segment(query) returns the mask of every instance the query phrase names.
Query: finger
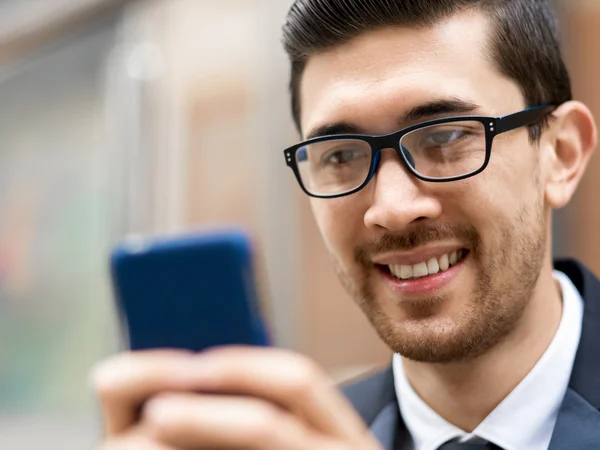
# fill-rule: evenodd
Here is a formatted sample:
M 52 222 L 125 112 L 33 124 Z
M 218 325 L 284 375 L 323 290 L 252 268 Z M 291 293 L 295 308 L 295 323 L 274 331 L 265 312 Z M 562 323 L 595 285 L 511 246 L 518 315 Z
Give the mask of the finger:
M 121 436 L 110 438 L 104 442 L 100 448 L 100 450 L 182 450 L 154 440 L 149 433 L 144 431 L 141 427 L 137 427 L 133 431 Z
M 188 390 L 191 382 L 187 375 L 193 355 L 182 351 L 166 350 L 153 351 L 134 353 L 125 353 L 112 358 L 96 367 L 92 374 L 92 382 L 98 394 L 103 413 L 107 437 L 123 432 L 137 421 L 140 407 L 144 401 L 159 392 L 166 390 Z
M 181 450 L 174 447 L 152 441 L 147 438 L 125 438 L 123 439 L 119 438 L 105 443 L 99 450 Z
M 349 438 L 357 438 L 366 432 L 366 427 L 349 403 L 339 392 L 330 379 L 313 363 L 304 357 L 284 350 L 244 347 L 226 347 L 206 352 L 195 357 L 195 367 L 191 376 L 197 376 L 199 390 L 217 393 L 241 394 L 262 398 L 272 402 L 302 417 L 315 429 L 332 437 Z
M 155 439 L 178 449 L 241 449 L 252 450 L 256 449 L 267 450 L 273 449 L 300 450 L 313 449 L 314 435 L 304 424 L 289 413 L 272 404 L 256 398 L 227 396 L 204 394 L 183 394 L 171 393 L 157 396 L 146 403 L 143 410 L 142 421 Z

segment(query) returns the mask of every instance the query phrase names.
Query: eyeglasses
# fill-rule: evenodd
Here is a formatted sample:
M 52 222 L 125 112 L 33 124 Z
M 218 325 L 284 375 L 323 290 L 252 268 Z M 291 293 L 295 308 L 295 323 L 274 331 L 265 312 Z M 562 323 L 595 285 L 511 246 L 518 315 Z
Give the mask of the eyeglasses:
M 346 134 L 323 136 L 311 139 L 284 150 L 285 162 L 293 171 L 303 191 L 310 196 L 320 198 L 331 198 L 349 195 L 358 191 L 367 185 L 377 170 L 382 149 L 393 148 L 411 173 L 419 179 L 431 182 L 448 182 L 462 180 L 482 172 L 489 163 L 493 139 L 499 134 L 526 126 L 534 125 L 555 109 L 556 105 L 540 105 L 502 117 L 464 116 L 437 119 L 421 123 L 387 135 L 366 135 Z

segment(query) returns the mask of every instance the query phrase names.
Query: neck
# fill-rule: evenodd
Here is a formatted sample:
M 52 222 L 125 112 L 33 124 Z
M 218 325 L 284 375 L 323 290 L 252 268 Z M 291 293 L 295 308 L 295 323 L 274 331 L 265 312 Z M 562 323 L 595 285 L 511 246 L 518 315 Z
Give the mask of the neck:
M 548 260 L 539 277 L 535 292 L 518 325 L 506 339 L 480 357 L 471 360 L 445 364 L 422 363 L 403 359 L 405 373 L 413 388 L 428 405 L 450 423 L 467 432 L 472 432 L 492 411 L 525 377 L 533 368 L 550 344 L 558 328 L 562 314 L 562 306 L 560 290 L 552 276 L 552 264 Z

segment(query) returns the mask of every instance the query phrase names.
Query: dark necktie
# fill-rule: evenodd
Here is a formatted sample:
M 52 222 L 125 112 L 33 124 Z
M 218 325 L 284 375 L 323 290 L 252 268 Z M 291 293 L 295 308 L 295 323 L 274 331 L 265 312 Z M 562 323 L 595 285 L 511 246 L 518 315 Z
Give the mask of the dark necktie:
M 451 441 L 444 444 L 437 449 L 440 450 L 502 450 L 494 444 L 490 443 L 460 443 L 455 441 Z

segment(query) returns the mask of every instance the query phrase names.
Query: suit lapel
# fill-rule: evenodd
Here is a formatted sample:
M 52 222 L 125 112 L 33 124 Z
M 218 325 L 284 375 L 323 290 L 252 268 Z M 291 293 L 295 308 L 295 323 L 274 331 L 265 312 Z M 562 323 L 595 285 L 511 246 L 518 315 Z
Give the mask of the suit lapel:
M 549 450 L 597 450 L 600 444 L 600 412 L 573 390 L 569 388 L 561 406 L 551 441 L 549 446 Z
M 395 450 L 396 446 L 396 439 L 399 419 L 398 406 L 397 402 L 390 402 L 384 406 L 369 427 L 371 432 L 380 442 L 384 450 Z
M 572 260 L 566 260 L 555 263 L 556 269 L 565 273 L 572 281 L 580 293 L 584 301 L 584 312 L 581 337 L 573 368 L 568 390 L 560 409 L 549 450 L 588 449 L 596 449 L 600 447 L 600 314 L 600 282 L 583 266 Z
M 395 391 L 393 373 L 391 365 L 387 369 L 364 380 L 346 387 L 343 391 L 374 435 L 382 445 L 384 450 L 394 450 L 405 447 L 405 445 L 410 438 L 399 413 L 398 403 Z

